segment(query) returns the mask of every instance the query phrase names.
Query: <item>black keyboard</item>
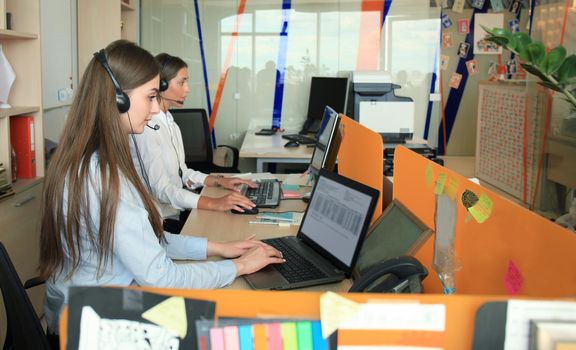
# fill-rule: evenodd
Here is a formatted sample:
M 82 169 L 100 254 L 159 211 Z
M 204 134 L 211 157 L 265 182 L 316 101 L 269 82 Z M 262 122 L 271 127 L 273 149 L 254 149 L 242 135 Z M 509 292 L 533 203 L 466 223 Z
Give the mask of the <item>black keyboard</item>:
M 281 189 L 280 182 L 276 180 L 261 180 L 259 183 L 257 188 L 250 188 L 246 185 L 241 185 L 240 190 L 242 194 L 255 203 L 257 207 L 263 208 L 268 207 L 275 207 L 279 205 L 281 197 Z
M 309 261 L 296 252 L 290 245 L 286 243 L 285 239 L 280 238 L 263 240 L 266 243 L 281 251 L 286 262 L 285 263 L 271 265 L 282 274 L 285 279 L 291 283 L 313 280 L 323 278 L 327 276 L 325 273 L 320 270 Z
M 299 134 L 289 134 L 285 135 L 282 135 L 282 138 L 292 141 L 296 141 L 300 143 L 305 145 L 310 144 L 316 144 L 317 140 L 314 138 Z

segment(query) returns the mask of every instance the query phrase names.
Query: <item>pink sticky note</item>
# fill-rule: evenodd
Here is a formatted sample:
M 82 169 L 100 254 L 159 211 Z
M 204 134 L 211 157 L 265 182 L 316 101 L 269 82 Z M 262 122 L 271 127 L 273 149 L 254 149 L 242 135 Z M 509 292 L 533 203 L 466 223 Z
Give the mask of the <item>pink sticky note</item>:
M 210 336 L 211 350 L 224 350 L 224 340 L 223 329 L 221 328 L 211 328 L 210 331 Z
M 505 287 L 509 294 L 515 295 L 519 293 L 522 288 L 523 284 L 523 278 L 521 273 L 517 266 L 510 260 L 508 265 L 508 269 L 504 278 L 504 283 Z
M 223 328 L 224 334 L 224 341 L 225 349 L 228 350 L 239 350 L 239 340 L 238 327 L 236 326 L 227 326 Z
M 271 323 L 269 324 L 265 324 L 267 325 L 267 329 L 268 339 L 269 350 L 283 350 L 283 345 L 281 333 L 281 325 L 278 323 Z

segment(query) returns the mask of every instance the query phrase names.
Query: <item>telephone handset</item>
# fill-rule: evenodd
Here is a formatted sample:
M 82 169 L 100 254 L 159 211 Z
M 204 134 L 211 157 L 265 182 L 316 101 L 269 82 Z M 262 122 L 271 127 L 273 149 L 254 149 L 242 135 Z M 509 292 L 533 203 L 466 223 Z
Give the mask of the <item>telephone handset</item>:
M 428 274 L 427 269 L 416 259 L 410 256 L 397 257 L 378 263 L 362 272 L 360 277 L 355 280 L 349 292 L 369 292 L 392 293 L 422 293 L 422 287 L 421 282 Z

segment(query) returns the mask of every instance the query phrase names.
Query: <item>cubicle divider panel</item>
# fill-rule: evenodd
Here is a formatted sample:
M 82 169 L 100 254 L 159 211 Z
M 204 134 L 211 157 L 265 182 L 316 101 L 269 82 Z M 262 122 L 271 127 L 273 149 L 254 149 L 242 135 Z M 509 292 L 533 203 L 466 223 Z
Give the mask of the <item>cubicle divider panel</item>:
M 340 125 L 340 130 L 342 139 L 338 155 L 338 172 L 339 174 L 374 188 L 380 191 L 380 195 L 374 211 L 373 222 L 379 217 L 382 212 L 383 192 L 383 139 L 379 134 L 356 122 L 343 114 L 340 114 L 341 118 Z
M 475 294 L 514 294 L 530 296 L 557 297 L 576 295 L 576 234 L 449 170 L 403 147 L 396 147 L 393 196 L 426 224 L 435 229 L 436 205 L 438 196 L 443 195 L 447 196 L 456 203 L 455 240 L 455 262 L 460 268 L 454 273 L 456 293 Z M 433 267 L 434 249 L 434 239 L 429 239 L 415 255 L 430 271 L 431 275 L 424 282 L 425 292 L 442 293 L 442 287 Z

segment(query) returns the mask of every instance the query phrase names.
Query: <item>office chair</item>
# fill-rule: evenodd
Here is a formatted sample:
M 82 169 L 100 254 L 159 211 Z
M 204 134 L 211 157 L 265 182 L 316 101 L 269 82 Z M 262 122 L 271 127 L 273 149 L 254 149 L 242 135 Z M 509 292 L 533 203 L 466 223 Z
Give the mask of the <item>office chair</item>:
M 218 146 L 218 148 L 225 148 L 228 155 L 225 160 L 226 164 L 214 164 L 215 159 L 210 134 L 207 114 L 204 109 L 175 109 L 170 111 L 181 131 L 185 155 L 185 163 L 189 168 L 209 174 L 212 173 L 241 173 L 238 169 L 238 160 L 239 156 L 238 149 L 230 146 Z
M 51 346 L 28 296 L 14 267 L 3 244 L 0 241 L 0 287 L 6 312 L 7 326 L 6 339 L 2 350 L 28 350 L 50 350 Z M 34 286 L 38 283 L 26 283 L 30 286 Z

